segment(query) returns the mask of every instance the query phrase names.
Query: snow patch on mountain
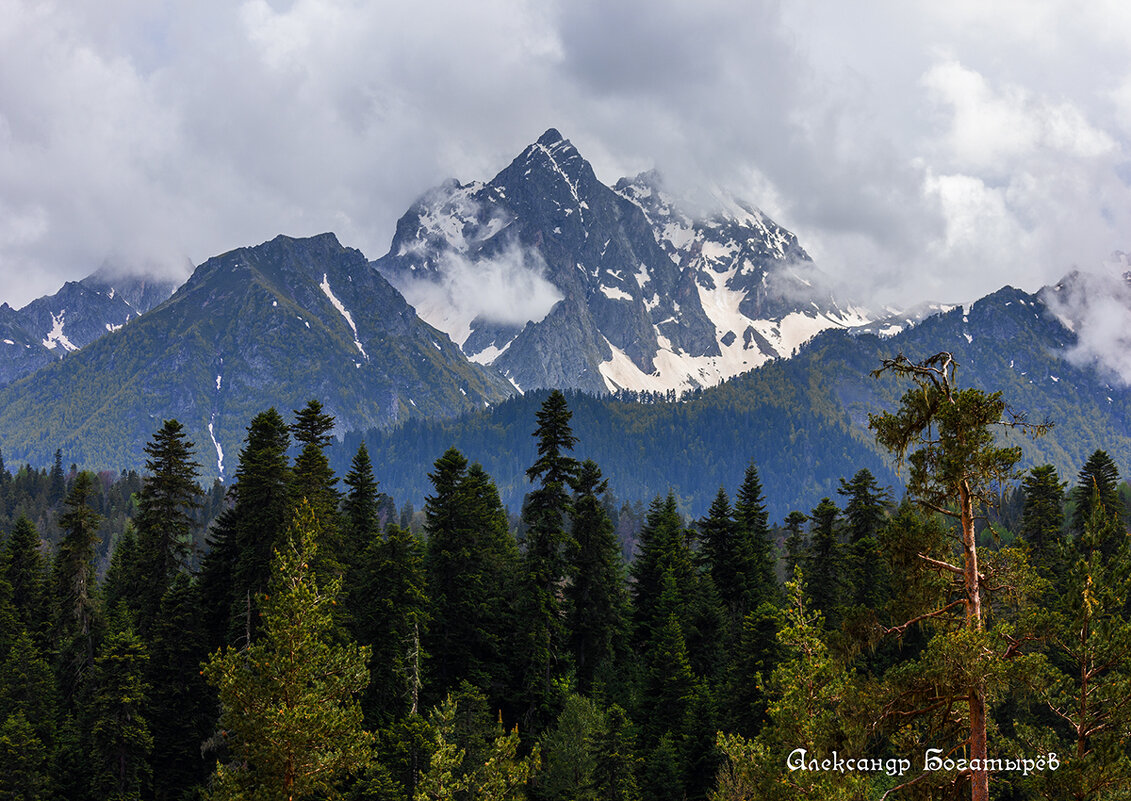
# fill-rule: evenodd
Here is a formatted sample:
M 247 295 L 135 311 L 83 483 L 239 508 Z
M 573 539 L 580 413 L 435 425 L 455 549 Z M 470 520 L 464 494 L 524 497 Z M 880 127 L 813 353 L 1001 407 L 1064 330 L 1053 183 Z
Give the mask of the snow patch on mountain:
M 369 358 L 362 345 L 359 339 L 357 329 L 351 314 L 334 294 L 331 289 L 328 280 L 328 274 L 324 273 L 320 287 L 331 303 L 345 320 L 353 333 L 355 346 L 367 362 Z
M 64 319 L 67 311 L 63 308 L 58 315 L 51 313 L 53 325 L 51 330 L 47 334 L 42 342 L 43 346 L 52 350 L 61 347 L 68 352 L 79 350 L 64 334 Z

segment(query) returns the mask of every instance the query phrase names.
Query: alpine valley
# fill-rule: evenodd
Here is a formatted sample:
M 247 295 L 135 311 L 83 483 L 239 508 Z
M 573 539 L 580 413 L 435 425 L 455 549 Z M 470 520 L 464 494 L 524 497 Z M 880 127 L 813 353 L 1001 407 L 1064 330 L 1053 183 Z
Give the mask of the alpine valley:
M 666 191 L 660 174 L 649 172 L 605 185 L 572 144 L 551 128 L 489 182 L 447 182 L 425 193 L 398 221 L 389 252 L 373 262 L 329 233 L 301 240 L 284 236 L 208 259 L 180 287 L 141 278 L 111 280 L 104 271 L 17 310 L 0 305 L 0 447 L 7 464 L 48 465 L 59 448 L 65 460 L 96 470 L 141 468 L 147 438 L 169 417 L 182 421 L 207 478 L 229 477 L 252 415 L 273 405 L 285 413 L 316 397 L 337 421 L 331 459 L 341 476 L 359 442 L 367 442 L 383 490 L 400 502 L 424 500 L 430 465 L 452 444 L 493 475 L 504 501 L 516 509 L 527 488 L 524 470 L 534 460 L 534 416 L 549 388 L 569 389 L 579 456 L 596 459 L 619 497 L 645 500 L 672 489 L 689 513 L 702 514 L 719 486 L 735 486 L 751 459 L 758 465 L 773 519 L 835 493 L 838 481 L 865 466 L 888 486 L 900 479 L 867 430 L 867 414 L 896 405 L 896 387 L 868 377 L 882 359 L 902 352 L 915 359 L 946 349 L 956 355 L 961 385 L 1000 390 L 1015 408 L 1057 424 L 1044 439 L 1023 443 L 1026 464 L 1052 463 L 1070 476 L 1093 450 L 1105 447 L 1118 464 L 1131 465 L 1130 392 L 1109 375 L 1068 358 L 1076 340 L 1072 321 L 1049 310 L 1059 295 L 1075 292 L 1073 279 L 1033 295 L 1008 287 L 963 308 L 924 304 L 912 313 L 837 297 L 795 236 L 743 199 L 721 197 L 714 212 L 700 213 Z

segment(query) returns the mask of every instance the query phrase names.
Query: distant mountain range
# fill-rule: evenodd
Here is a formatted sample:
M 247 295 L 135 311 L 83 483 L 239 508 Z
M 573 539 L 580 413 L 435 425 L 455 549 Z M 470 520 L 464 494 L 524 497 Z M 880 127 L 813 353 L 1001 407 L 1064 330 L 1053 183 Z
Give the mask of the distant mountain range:
M 1127 393 L 1100 373 L 1066 359 L 1076 337 L 1068 318 L 1051 313 L 1043 297 L 1005 289 L 967 309 L 925 304 L 912 311 L 872 308 L 836 297 L 795 236 L 747 202 L 724 198 L 714 213 L 692 213 L 652 171 L 605 186 L 570 142 L 551 128 L 488 183 L 450 181 L 426 193 L 399 219 L 389 252 L 373 262 L 328 234 L 302 239 L 283 237 L 208 259 L 174 294 L 172 284 L 96 274 L 17 310 L 0 305 L 0 448 L 7 463 L 48 464 L 58 447 L 67 461 L 103 470 L 142 466 L 144 445 L 164 418 L 179 418 L 196 444 L 205 478 L 231 476 L 250 417 L 271 405 L 286 413 L 317 397 L 337 420 L 337 433 L 353 446 L 366 431 L 387 489 L 420 499 L 431 462 L 452 442 L 462 442 L 497 478 L 508 501 L 520 500 L 538 389 L 573 389 L 585 440 L 627 498 L 647 497 L 672 485 L 693 509 L 753 457 L 781 509 L 816 493 L 835 493 L 835 481 L 860 460 L 895 481 L 863 427 L 866 412 L 895 398 L 864 378 L 883 354 L 954 350 L 970 383 L 1014 391 L 1018 406 L 1047 411 L 1063 428 L 1031 455 L 1069 468 L 1088 447 L 1124 448 Z M 692 396 L 682 405 L 599 397 L 620 391 Z M 1088 289 L 1071 278 L 1044 297 L 1070 300 Z

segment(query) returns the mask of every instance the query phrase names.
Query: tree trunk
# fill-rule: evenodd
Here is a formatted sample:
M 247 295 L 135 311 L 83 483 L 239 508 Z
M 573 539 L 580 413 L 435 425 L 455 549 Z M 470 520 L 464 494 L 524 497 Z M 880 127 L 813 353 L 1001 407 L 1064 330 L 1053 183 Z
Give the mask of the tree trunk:
M 966 595 L 966 617 L 967 627 L 980 632 L 983 626 L 980 591 L 980 579 L 978 566 L 972 496 L 964 480 L 959 487 L 961 520 L 964 555 L 964 575 Z M 968 689 L 970 761 L 977 760 L 982 769 L 971 772 L 971 801 L 989 801 L 989 774 L 983 767 L 988 757 L 986 707 L 984 681 L 979 678 L 972 682 Z

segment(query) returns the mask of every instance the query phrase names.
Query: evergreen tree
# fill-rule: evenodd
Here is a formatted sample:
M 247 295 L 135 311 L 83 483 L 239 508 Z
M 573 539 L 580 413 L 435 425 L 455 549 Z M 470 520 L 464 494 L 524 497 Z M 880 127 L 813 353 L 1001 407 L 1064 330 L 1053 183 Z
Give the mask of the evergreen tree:
M 650 505 L 645 524 L 640 533 L 638 554 L 630 569 L 632 576 L 632 605 L 634 616 L 634 642 L 639 652 L 652 638 L 653 630 L 666 623 L 666 615 L 661 616 L 658 611 L 668 575 L 672 577 L 676 590 L 689 588 L 694 572 L 691 558 L 673 493 L 669 493 L 664 500 L 657 496 Z M 686 603 L 681 603 L 679 617 L 686 619 Z
M 597 669 L 604 661 L 612 659 L 618 636 L 622 628 L 625 603 L 623 566 L 612 523 L 598 497 L 608 489 L 595 462 L 587 459 L 581 466 L 576 482 L 576 493 L 573 502 L 570 580 L 565 590 L 571 648 L 577 673 L 578 689 L 585 694 L 591 689 Z
M 830 628 L 836 628 L 839 623 L 839 606 L 841 595 L 841 560 L 838 542 L 837 521 L 841 511 L 826 496 L 812 511 L 810 517 L 812 524 L 810 546 L 807 563 L 807 575 L 811 577 L 811 595 L 813 608 L 822 614 Z
M 605 727 L 598 733 L 593 747 L 597 758 L 593 772 L 593 786 L 597 798 L 603 801 L 640 801 L 641 794 L 637 777 L 639 760 L 636 755 L 635 731 L 625 711 L 619 705 L 612 705 L 605 714 Z
M 775 567 L 775 558 L 768 523 L 768 516 L 761 482 L 755 465 L 751 462 L 747 467 L 734 504 L 734 517 L 736 524 L 737 547 L 735 551 L 742 595 L 730 600 L 721 587 L 719 589 L 724 601 L 733 611 L 735 619 L 739 620 L 765 602 L 780 603 Z
M 210 641 L 213 645 L 247 639 L 257 626 L 256 597 L 267 589 L 272 551 L 280 544 L 291 514 L 289 487 L 290 471 L 286 454 L 289 443 L 288 428 L 277 411 L 273 408 L 255 416 L 251 422 L 230 493 L 232 505 L 221 514 L 214 526 L 210 540 L 211 549 L 202 566 L 200 590 L 204 609 L 209 618 Z
M 513 626 L 509 604 L 514 595 L 509 588 L 518 550 L 507 528 L 506 516 L 491 478 L 476 463 L 469 471 L 466 459 L 453 447 L 438 459 L 430 476 L 435 490 L 425 504 L 425 529 L 428 538 L 425 564 L 431 609 L 425 649 L 430 656 L 434 679 L 431 689 L 432 694 L 449 692 L 463 678 L 496 700 L 510 677 L 503 648 Z
M 55 677 L 32 637 L 22 629 L 16 635 L 0 670 L 0 721 L 20 714 L 31 728 L 37 742 L 48 750 L 53 746 L 58 705 L 55 684 Z
M 166 421 L 145 447 L 147 473 L 137 499 L 138 510 L 135 522 L 138 533 L 139 596 L 137 600 L 139 631 L 143 636 L 147 634 L 171 579 L 178 571 L 187 569 L 191 554 L 194 516 L 204 492 L 197 480 L 200 466 L 193 458 L 194 444 L 187 439 L 180 421 L 172 419 Z
M 982 508 L 993 503 L 998 487 L 1015 477 L 1015 466 L 1021 455 L 1020 447 L 997 448 L 991 428 L 1000 425 L 1013 425 L 1038 435 L 1048 426 L 1029 426 L 1015 416 L 1007 416 L 1008 407 L 999 394 L 972 389 L 959 390 L 955 383 L 955 363 L 950 353 L 940 353 L 916 364 L 901 356 L 885 361 L 875 376 L 888 372 L 911 380 L 914 386 L 905 393 L 896 412 L 869 415 L 869 426 L 875 431 L 878 444 L 910 462 L 908 491 L 922 506 L 956 521 L 961 548 L 956 565 L 944 558 L 924 557 L 930 567 L 962 578 L 961 604 L 965 617 L 963 629 L 957 635 L 961 656 L 973 660 L 961 666 L 964 687 L 954 690 L 964 703 L 969 735 L 969 758 L 983 765 L 988 756 L 988 680 L 994 669 L 994 651 L 985 640 L 983 569 L 979 564 L 975 521 Z M 989 773 L 983 769 L 970 772 L 972 801 L 989 801 Z M 945 615 L 954 606 L 954 601 L 924 614 L 924 619 Z M 940 638 L 939 649 L 951 640 Z
M 553 678 L 563 670 L 565 653 L 563 616 L 558 588 L 566 574 L 565 551 L 567 542 L 566 519 L 571 511 L 570 489 L 580 471 L 577 461 L 568 455 L 577 441 L 569 425 L 571 417 L 564 395 L 555 389 L 547 398 L 537 415 L 538 458 L 527 471 L 528 480 L 540 483 L 528 496 L 523 508 L 523 521 L 526 531 L 523 565 L 524 572 L 519 623 L 523 628 L 520 644 L 523 677 L 521 690 L 526 708 L 525 717 L 528 725 L 538 730 L 549 721 L 554 701 L 551 690 Z
M 150 631 L 147 682 L 150 689 L 146 715 L 153 738 L 152 780 L 153 796 L 156 801 L 171 801 L 206 780 L 211 766 L 201 755 L 202 744 L 212 733 L 217 712 L 215 695 L 201 674 L 200 665 L 208 656 L 208 643 L 197 590 L 186 573 L 178 572 L 173 577 Z
M 83 471 L 76 476 L 65 502 L 66 510 L 59 520 L 64 536 L 54 561 L 54 577 L 57 597 L 60 604 L 56 627 L 56 640 L 61 660 L 60 680 L 67 700 L 72 699 L 94 666 L 95 608 L 95 556 L 101 516 L 90 507 L 95 495 L 95 479 L 92 473 Z
M 343 547 L 338 513 L 340 494 L 336 488 L 337 479 L 329 465 L 325 450 L 333 441 L 334 417 L 324 412 L 321 402 L 311 399 L 303 409 L 295 411 L 295 422 L 291 427 L 291 433 L 301 449 L 294 463 L 291 480 L 292 505 L 297 506 L 305 498 L 312 507 L 321 527 L 324 540 L 319 546 L 321 570 L 341 573 L 342 568 Z
M 212 655 L 204 675 L 220 692 L 222 726 L 227 733 L 234 760 L 218 768 L 214 781 L 214 798 L 302 799 L 332 795 L 345 774 L 361 772 L 370 754 L 370 736 L 363 731 L 361 709 L 355 697 L 367 684 L 368 649 L 336 642 L 331 610 L 341 582 L 332 578 L 322 590 L 313 569 L 319 536 L 318 524 L 309 505 L 303 504 L 274 554 L 270 592 L 262 597 L 263 635 L 249 646 Z
M 1077 484 L 1070 493 L 1073 509 L 1070 525 L 1070 529 L 1077 537 L 1082 534 L 1086 523 L 1094 510 L 1093 503 L 1102 505 L 1109 517 L 1119 524 L 1118 531 L 1122 533 L 1122 525 L 1126 515 L 1126 510 L 1118 492 L 1119 478 L 1118 470 L 1109 455 L 1104 450 L 1097 450 L 1091 454 L 1078 475 Z M 1119 542 L 1118 538 L 1103 546 L 1105 556 L 1110 557 L 1114 552 Z
M 410 533 L 395 525 L 389 525 L 383 539 L 371 543 L 359 565 L 358 597 L 366 599 L 354 619 L 353 630 L 358 643 L 371 644 L 372 652 L 369 664 L 371 680 L 361 700 L 366 723 L 372 727 L 386 726 L 405 714 L 417 714 L 425 655 L 422 644 L 427 625 L 428 598 L 425 590 L 424 551 L 421 543 Z
M 788 533 L 784 542 L 785 548 L 786 574 L 787 580 L 793 580 L 804 558 L 807 547 L 807 539 L 802 527 L 810 518 L 798 509 L 790 512 L 784 520 L 784 524 Z
M 882 488 L 868 469 L 861 469 L 848 481 L 841 479 L 838 494 L 848 498 L 843 511 L 847 538 L 848 586 L 852 596 L 847 601 L 866 608 L 875 608 L 881 603 L 884 595 L 879 572 L 880 559 L 877 550 L 879 532 L 883 525 L 890 507 L 890 494 Z
M 588 698 L 573 693 L 566 701 L 553 727 L 546 732 L 541 741 L 543 767 L 537 778 L 538 797 L 543 801 L 603 801 L 603 797 L 597 794 L 596 778 L 598 755 L 595 747 L 606 726 L 605 718 L 600 709 Z
M 349 489 L 343 501 L 342 508 L 344 515 L 344 547 L 343 556 L 348 573 L 379 535 L 378 501 L 379 497 L 378 486 L 373 474 L 372 464 L 366 446 L 362 443 L 354 456 L 344 482 Z
M 93 686 L 91 737 L 93 762 L 92 773 L 92 791 L 96 797 L 111 799 L 140 799 L 143 785 L 149 774 L 149 755 L 152 748 L 152 737 L 142 712 L 146 704 L 147 688 L 144 681 L 147 653 L 140 639 L 129 628 L 109 633 L 96 661 Z
M 45 649 L 50 625 L 46 562 L 41 552 L 42 541 L 35 527 L 26 516 L 21 515 L 14 525 L 4 546 L 2 560 L 3 574 L 11 587 L 11 601 L 20 624 L 33 638 L 40 649 Z
M 734 519 L 729 500 L 724 488 L 720 488 L 704 519 L 700 520 L 697 528 L 701 554 L 706 562 L 706 567 L 723 602 L 727 607 L 732 619 L 736 616 L 741 617 L 742 609 L 747 601 L 746 595 L 745 578 L 742 572 L 742 558 L 738 550 L 738 527 Z
M 0 797 L 14 801 L 38 801 L 49 796 L 50 779 L 48 747 L 37 735 L 32 725 L 21 711 L 4 718 L 0 729 Z
M 62 461 L 62 453 L 60 449 L 55 450 L 53 465 L 49 475 L 49 488 L 48 501 L 51 506 L 56 506 L 63 501 L 66 491 L 66 476 L 64 472 Z
M 137 536 L 133 524 L 129 522 L 115 543 L 111 561 L 101 587 L 103 605 L 108 614 L 124 614 L 136 625 L 139 610 L 145 581 L 139 559 Z
M 1056 469 L 1051 464 L 1031 468 L 1022 485 L 1024 504 L 1018 534 L 1030 547 L 1032 563 L 1042 574 L 1048 576 L 1055 570 L 1058 559 L 1058 546 L 1061 541 L 1064 524 L 1064 485 L 1059 479 Z

